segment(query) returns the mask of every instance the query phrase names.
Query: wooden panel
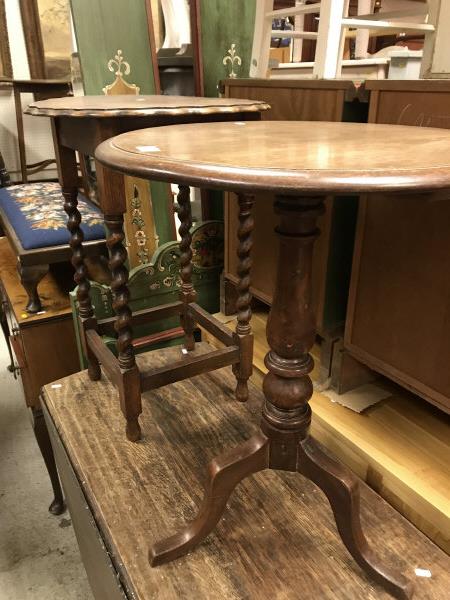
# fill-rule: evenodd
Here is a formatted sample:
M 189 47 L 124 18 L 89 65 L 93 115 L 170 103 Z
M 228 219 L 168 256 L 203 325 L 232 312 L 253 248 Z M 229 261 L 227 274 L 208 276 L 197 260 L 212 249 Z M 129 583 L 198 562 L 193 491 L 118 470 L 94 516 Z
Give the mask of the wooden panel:
M 146 4 L 145 0 L 136 0 L 124 3 L 120 0 L 71 0 L 72 12 L 84 83 L 85 93 L 89 95 L 96 94 L 102 94 L 102 88 L 114 81 L 114 75 L 108 69 L 107 62 L 114 57 L 118 49 L 122 50 L 125 60 L 129 63 L 131 70 L 130 80 L 139 86 L 142 94 L 151 94 L 156 93 L 153 72 L 152 52 L 149 37 Z
M 45 402 L 74 469 L 128 596 L 141 600 L 157 595 L 162 600 L 185 598 L 297 598 L 301 588 L 303 600 L 346 600 L 350 598 L 390 600 L 389 594 L 372 585 L 353 562 L 338 537 L 331 511 L 325 497 L 310 482 L 295 474 L 267 471 L 246 479 L 233 493 L 224 517 L 208 540 L 187 556 L 162 567 L 151 568 L 148 562 L 148 546 L 192 517 L 199 502 L 206 463 L 215 454 L 247 438 L 258 427 L 262 394 L 252 387 L 250 401 L 244 405 L 233 401 L 234 379 L 229 368 L 168 386 L 144 395 L 142 425 L 147 434 L 140 444 L 130 444 L 123 437 L 123 421 L 113 387 L 104 380 L 92 384 L 83 372 L 63 380 L 59 389 L 45 388 Z M 450 559 L 366 486 L 362 484 L 362 507 L 364 523 L 377 552 L 415 579 L 416 596 L 422 600 L 442 600 L 446 594 Z M 175 360 L 179 349 L 174 348 L 145 355 L 154 365 L 160 365 L 162 351 Z M 413 577 L 416 565 L 432 570 L 431 579 Z
M 450 194 L 444 192 L 434 195 L 407 195 L 402 197 L 379 194 L 365 198 L 359 216 L 345 337 L 345 346 L 353 356 L 375 370 L 389 377 L 445 410 L 450 411 L 450 380 L 448 366 L 450 351 L 450 318 L 448 308 L 450 304 L 450 287 L 445 266 L 450 263 L 450 245 L 448 235 L 450 224 Z M 374 122 L 432 127 L 450 128 L 450 90 L 448 82 L 432 81 L 411 82 L 381 82 L 368 84 L 367 89 L 372 89 L 370 120 Z
M 262 112 L 261 116 L 262 120 L 291 120 L 314 121 L 340 121 L 342 117 L 344 95 L 344 91 L 337 89 L 309 89 L 286 86 L 280 81 L 277 86 L 265 86 L 249 84 L 235 86 L 231 83 L 227 83 L 226 95 L 231 98 L 238 98 L 264 101 L 271 105 L 271 109 Z
M 200 0 L 201 42 L 201 54 L 203 66 L 204 92 L 206 96 L 218 96 L 218 82 L 227 76 L 230 71 L 229 66 L 223 64 L 223 60 L 232 44 L 236 44 L 236 54 L 242 59 L 242 66 L 234 66 L 238 77 L 248 77 L 250 64 L 254 26 L 256 0 L 226 0 Z

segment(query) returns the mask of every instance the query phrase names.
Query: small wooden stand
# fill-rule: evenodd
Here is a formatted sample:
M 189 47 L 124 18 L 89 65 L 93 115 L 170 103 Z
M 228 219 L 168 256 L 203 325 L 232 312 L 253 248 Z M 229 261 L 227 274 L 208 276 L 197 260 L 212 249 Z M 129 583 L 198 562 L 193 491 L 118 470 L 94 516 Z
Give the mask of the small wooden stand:
M 279 249 L 276 287 L 267 327 L 267 339 L 270 349 L 265 358 L 268 372 L 263 381 L 264 400 L 260 431 L 234 449 L 221 455 L 210 463 L 203 502 L 196 518 L 179 533 L 153 545 L 148 556 L 152 565 L 162 564 L 187 553 L 209 534 L 221 518 L 230 494 L 243 479 L 259 471 L 271 469 L 301 473 L 320 487 L 330 502 L 342 541 L 356 561 L 370 576 L 399 598 L 409 599 L 413 586 L 369 547 L 360 524 L 360 498 L 358 481 L 351 471 L 324 453 L 309 433 L 311 410 L 308 403 L 314 390 L 309 375 L 314 365 L 309 352 L 315 340 L 316 329 L 314 313 L 311 306 L 312 248 L 319 233 L 317 222 L 328 194 L 413 190 L 420 191 L 450 187 L 450 163 L 447 158 L 450 154 L 450 133 L 419 128 L 346 123 L 268 122 L 235 123 L 184 125 L 130 133 L 101 144 L 96 151 L 97 160 L 126 174 L 159 178 L 184 184 L 223 188 L 241 194 L 240 265 L 238 332 L 249 333 L 249 262 L 251 223 L 249 212 L 251 200 L 244 201 L 242 195 L 259 191 L 275 192 L 275 211 L 279 216 Z M 276 139 L 287 140 L 281 153 Z M 399 140 L 409 151 L 400 152 Z
M 247 196 L 240 196 L 241 224 L 238 233 L 241 241 L 239 248 L 241 282 L 240 286 L 238 323 L 236 333 L 232 333 L 216 319 L 195 303 L 196 295 L 192 282 L 192 270 L 191 229 L 192 223 L 189 187 L 180 185 L 178 198 L 180 226 L 181 276 L 180 301 L 139 311 L 133 314 L 128 306 L 129 296 L 127 285 L 128 272 L 125 266 L 126 252 L 124 244 L 123 219 L 105 216 L 105 222 L 110 233 L 107 239 L 112 277 L 113 304 L 117 317 L 100 321 L 92 328 L 93 310 L 89 296 L 80 285 L 83 278 L 79 277 L 78 299 L 83 298 L 83 307 L 80 302 L 80 314 L 85 332 L 86 346 L 89 363 L 88 372 L 91 379 L 95 381 L 101 378 L 100 364 L 119 392 L 121 408 L 126 419 L 126 431 L 129 441 L 137 441 L 142 437 L 138 419 L 142 409 L 140 393 L 231 364 L 237 379 L 236 398 L 245 402 L 248 398 L 247 382 L 252 372 L 253 338 L 249 321 L 251 317 L 248 273 L 250 268 L 250 236 L 253 225 L 249 210 L 252 200 Z M 184 351 L 186 355 L 176 362 L 158 369 L 152 369 L 148 372 L 141 372 L 137 366 L 132 344 L 132 325 L 167 318 L 178 314 L 185 333 Z M 215 350 L 203 356 L 190 357 L 189 352 L 195 349 L 194 331 L 196 322 L 225 345 L 224 349 Z M 109 330 L 113 323 L 117 334 L 118 358 L 103 343 L 101 336 Z
M 126 420 L 126 433 L 129 441 L 138 441 L 142 437 L 138 418 L 142 411 L 141 392 L 233 363 L 238 381 L 237 398 L 244 401 L 247 397 L 246 382 L 251 373 L 252 357 L 252 338 L 246 317 L 251 315 L 244 305 L 251 300 L 247 290 L 242 289 L 242 321 L 235 336 L 195 303 L 195 291 L 191 283 L 192 266 L 191 239 L 190 228 L 192 224 L 188 186 L 181 186 L 178 201 L 180 207 L 181 288 L 179 302 L 132 313 L 129 307 L 127 253 L 125 245 L 124 218 L 127 209 L 124 177 L 96 162 L 99 201 L 109 234 L 107 238 L 116 318 L 97 322 L 90 298 L 80 213 L 77 208 L 78 176 L 75 150 L 91 156 L 100 142 L 120 133 L 145 127 L 154 127 L 174 123 L 189 123 L 207 121 L 236 121 L 260 119 L 260 111 L 267 110 L 269 105 L 263 102 L 233 99 L 162 96 L 113 95 L 64 98 L 32 103 L 26 111 L 30 115 L 51 117 L 59 174 L 71 236 L 72 262 L 78 287 L 77 295 L 84 350 L 88 360 L 88 371 L 91 381 L 98 381 L 101 376 L 100 365 L 119 391 L 121 408 Z M 186 335 L 185 348 L 187 352 L 194 348 L 193 330 L 196 321 L 226 345 L 225 349 L 215 351 L 205 358 L 190 359 L 188 354 L 170 367 L 142 374 L 136 364 L 132 343 L 132 325 L 158 320 L 179 314 Z M 117 358 L 103 343 L 101 335 L 110 329 L 113 322 L 117 335 Z M 243 224 L 241 252 L 244 272 L 248 261 L 246 254 L 247 222 Z

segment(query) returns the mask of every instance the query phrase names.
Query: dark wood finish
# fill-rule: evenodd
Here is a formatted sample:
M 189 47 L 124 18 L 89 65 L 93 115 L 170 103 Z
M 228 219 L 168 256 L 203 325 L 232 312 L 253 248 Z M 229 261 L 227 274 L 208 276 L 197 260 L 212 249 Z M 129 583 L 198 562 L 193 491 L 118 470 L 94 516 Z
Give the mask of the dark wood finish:
M 191 303 L 188 308 L 188 312 L 192 315 L 194 319 L 197 323 L 208 331 L 221 342 L 227 346 L 235 344 L 235 337 L 226 326 L 206 312 L 202 307 L 195 303 Z
M 233 367 L 237 381 L 236 394 L 237 400 L 244 402 L 248 400 L 248 387 L 247 383 L 252 373 L 253 359 L 253 337 L 250 323 L 251 313 L 250 273 L 252 264 L 252 260 L 250 255 L 253 243 L 252 234 L 254 227 L 254 220 L 252 214 L 253 205 L 255 199 L 253 195 L 238 195 L 239 213 L 239 224 L 237 234 L 239 242 L 237 250 L 238 263 L 237 272 L 238 276 L 236 308 L 237 312 L 236 339 L 241 350 L 241 361 Z
M 49 512 L 56 516 L 62 514 L 65 510 L 65 505 L 54 456 L 48 432 L 45 422 L 42 410 L 39 408 L 32 408 L 33 425 L 33 429 L 37 442 L 45 463 L 50 479 L 54 495 L 54 498 L 49 507 Z
M 351 599 L 386 600 L 391 596 L 377 585 L 372 584 L 347 553 L 340 541 L 327 499 L 309 480 L 284 471 L 271 471 L 245 480 L 231 497 L 228 512 L 208 541 L 185 559 L 154 569 L 148 563 L 146 550 L 150 541 L 161 538 L 172 525 L 192 516 L 202 494 L 202 484 L 198 476 L 212 456 L 258 431 L 263 394 L 250 384 L 250 399 L 245 405 L 233 402 L 235 382 L 231 369 L 227 368 L 145 393 L 141 421 L 146 434 L 140 444 L 129 444 L 123 439 L 121 415 L 114 409 L 116 402 L 113 385 L 104 379 L 93 386 L 82 373 L 60 381 L 61 389 L 47 387 L 44 392 L 44 405 L 57 460 L 80 549 L 96 600 L 110 600 L 123 595 L 140 600 L 155 596 L 162 600 L 197 598 L 252 598 L 271 599 L 277 596 L 290 600 L 298 599 L 300 589 L 302 600 L 347 600 Z M 416 578 L 416 597 L 422 600 L 442 600 L 447 594 L 450 559 L 365 484 L 361 484 L 361 510 L 367 536 L 372 540 L 383 538 L 377 550 L 384 560 L 413 575 L 415 566 L 431 569 L 432 578 Z M 178 359 L 179 348 L 167 348 L 143 356 L 145 370 L 151 370 Z M 205 343 L 198 343 L 196 351 L 210 352 Z M 99 572 L 100 564 L 106 562 L 110 567 Z
M 132 314 L 132 325 L 137 325 L 166 318 L 180 314 L 184 304 L 180 301 L 137 311 Z M 116 319 L 114 318 L 108 318 L 106 319 L 102 319 L 97 322 L 98 330 L 100 334 L 110 333 L 114 326 Z
M 450 152 L 450 133 L 443 130 L 346 123 L 321 123 L 312 128 L 310 123 L 269 122 L 203 123 L 195 126 L 184 125 L 127 133 L 103 143 L 97 148 L 96 157 L 102 164 L 129 174 L 208 187 L 215 186 L 243 192 L 272 191 L 279 187 L 274 207 L 280 221 L 276 231 L 279 241 L 277 284 L 267 326 L 267 339 L 270 349 L 264 360 L 268 371 L 263 383 L 264 396 L 261 429 L 249 440 L 210 462 L 203 501 L 195 519 L 177 534 L 158 542 L 151 548 L 149 556 L 152 566 L 168 562 L 187 553 L 205 539 L 218 523 L 231 493 L 240 481 L 261 470 L 272 469 L 299 472 L 317 484 L 329 499 L 341 539 L 357 563 L 378 583 L 398 598 L 406 599 L 412 596 L 412 584 L 371 549 L 363 533 L 360 521 L 360 497 L 358 481 L 350 471 L 323 453 L 309 433 L 311 410 L 308 403 L 314 389 L 309 376 L 314 364 L 309 352 L 315 340 L 316 328 L 311 299 L 313 244 L 319 233 L 317 221 L 324 208 L 325 197 L 336 192 L 419 192 L 450 186 L 450 164 L 445 161 Z M 285 140 L 285 154 L 273 142 L 278 136 Z M 241 210 L 249 207 L 241 199 Z M 224 153 L 223 148 L 232 148 L 230 154 Z M 400 153 L 399 139 L 404 147 Z
M 447 364 L 450 351 L 450 327 L 446 318 L 450 289 L 444 266 L 450 261 L 450 246 L 447 233 L 450 214 L 447 191 L 438 194 L 420 195 L 411 193 L 400 200 L 385 193 L 362 199 L 359 214 L 345 335 L 345 349 L 352 359 L 390 378 L 445 411 L 450 412 L 450 381 Z M 450 81 L 421 80 L 417 81 L 404 81 L 366 82 L 366 89 L 370 91 L 370 121 L 375 122 L 442 128 L 442 132 L 450 127 Z M 346 370 L 340 374 L 340 379 L 347 379 Z
M 212 351 L 205 355 L 190 356 L 189 360 L 185 359 L 173 362 L 158 369 L 156 368 L 147 374 L 142 373 L 141 378 L 141 383 L 142 391 L 148 391 L 174 382 L 193 377 L 202 373 L 221 368 L 237 362 L 239 359 L 239 348 L 236 346 L 231 346 L 226 348 Z
M 190 197 L 190 190 L 188 186 L 179 186 L 179 192 L 177 197 L 178 207 L 178 215 L 180 222 L 180 226 L 178 231 L 180 238 L 180 275 L 182 283 L 180 289 L 180 299 L 183 303 L 183 310 L 181 316 L 181 324 L 185 332 L 185 341 L 184 343 L 186 350 L 190 351 L 194 349 L 195 343 L 193 332 L 195 327 L 195 323 L 192 317 L 192 313 L 188 313 L 189 304 L 196 301 L 196 293 L 192 283 L 192 251 L 191 247 L 192 241 L 192 236 L 190 232 L 192 225 L 192 221 Z
M 35 116 L 84 118 L 91 117 L 106 119 L 113 117 L 123 117 L 168 116 L 173 117 L 192 114 L 203 115 L 222 113 L 227 114 L 264 111 L 269 108 L 267 103 L 242 99 L 218 98 L 207 98 L 183 96 L 143 95 L 127 95 L 97 96 L 96 95 L 69 98 L 59 98 L 31 103 L 25 112 Z
M 101 376 L 98 347 L 90 347 L 89 340 L 98 340 L 94 334 L 87 339 L 84 332 L 97 329 L 89 297 L 89 284 L 84 263 L 84 247 L 74 193 L 76 168 L 75 150 L 91 156 L 98 144 L 122 132 L 145 127 L 157 127 L 173 123 L 256 120 L 260 118 L 260 112 L 268 108 L 267 103 L 232 99 L 165 96 L 119 96 L 92 96 L 55 99 L 32 103 L 26 112 L 33 115 L 52 117 L 52 121 L 60 181 L 63 189 L 72 237 L 71 245 L 74 250 L 73 263 L 76 270 L 76 281 L 82 285 L 78 289 L 83 336 L 82 343 L 87 359 L 90 379 L 97 381 Z M 96 168 L 99 201 L 109 232 L 110 266 L 113 270 L 112 287 L 115 293 L 116 325 L 120 375 L 112 377 L 118 388 L 121 408 L 126 420 L 126 432 L 129 440 L 137 441 L 141 434 L 138 420 L 141 409 L 141 376 L 135 363 L 131 328 L 132 316 L 128 305 L 129 297 L 127 286 L 128 273 L 125 263 L 127 256 L 124 245 L 123 216 L 126 210 L 126 202 L 123 174 L 110 170 L 97 161 Z M 194 348 L 193 330 L 195 323 L 192 318 L 196 311 L 187 310 L 196 297 L 191 283 L 191 238 L 189 230 L 191 223 L 189 189 L 181 185 L 178 203 L 180 207 L 181 263 L 182 284 L 179 296 L 182 303 L 181 320 L 186 336 L 186 350 Z M 201 372 L 217 366 L 213 356 L 211 361 L 204 359 Z M 180 377 L 185 372 L 181 368 Z
M 18 276 L 16 268 L 16 258 L 6 238 L 2 237 L 0 241 L 0 294 L 2 301 L 2 329 L 9 337 L 15 358 L 11 354 L 12 372 L 20 373 L 26 403 L 32 413 L 32 423 L 37 442 L 47 468 L 54 493 L 54 498 L 49 509 L 51 513 L 57 515 L 64 511 L 64 504 L 48 433 L 45 427 L 39 402 L 39 393 L 43 385 L 67 375 L 74 373 L 78 370 L 78 354 L 75 341 L 73 322 L 68 296 L 51 273 L 47 274 L 42 281 L 42 295 L 45 309 L 43 314 L 31 316 L 24 312 L 23 308 L 26 295 Z

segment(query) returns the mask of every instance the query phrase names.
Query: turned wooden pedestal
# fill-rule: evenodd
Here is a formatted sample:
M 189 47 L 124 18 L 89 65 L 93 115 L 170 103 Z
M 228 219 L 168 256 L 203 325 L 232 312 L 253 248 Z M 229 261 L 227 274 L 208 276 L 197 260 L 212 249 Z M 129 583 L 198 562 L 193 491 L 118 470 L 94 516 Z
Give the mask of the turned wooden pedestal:
M 400 598 L 411 598 L 412 585 L 369 547 L 360 525 L 358 480 L 349 470 L 323 452 L 309 433 L 311 411 L 308 403 L 313 390 L 309 374 L 314 366 L 309 351 L 314 341 L 316 328 L 311 303 L 311 269 L 313 244 L 319 233 L 316 222 L 323 209 L 323 199 L 328 194 L 372 192 L 382 189 L 394 192 L 412 189 L 423 192 L 450 186 L 450 133 L 441 130 L 343 123 L 236 122 L 176 126 L 123 134 L 101 144 L 96 152 L 97 160 L 106 166 L 128 174 L 199 186 L 215 187 L 237 192 L 241 199 L 241 250 L 245 247 L 240 268 L 240 293 L 238 325 L 245 336 L 249 331 L 250 218 L 250 196 L 257 191 L 275 192 L 275 210 L 279 216 L 277 231 L 280 246 L 276 288 L 267 328 L 267 336 L 270 349 L 265 359 L 268 370 L 263 386 L 265 398 L 260 431 L 234 449 L 221 455 L 210 463 L 203 502 L 196 518 L 179 533 L 157 543 L 151 548 L 149 557 L 152 565 L 164 563 L 188 552 L 210 533 L 221 518 L 230 494 L 241 480 L 261 470 L 274 469 L 302 473 L 320 487 L 330 502 L 341 539 L 358 564 L 390 592 Z
M 129 307 L 127 256 L 125 244 L 124 217 L 127 207 L 124 177 L 121 173 L 111 172 L 100 163 L 96 162 L 99 204 L 104 214 L 112 277 L 112 288 L 117 318 L 97 322 L 90 298 L 80 213 L 77 208 L 78 178 L 76 150 L 85 155 L 93 155 L 95 147 L 101 142 L 121 132 L 176 123 L 255 120 L 260 118 L 260 112 L 270 107 L 264 102 L 218 98 L 207 98 L 168 96 L 117 95 L 62 98 L 31 103 L 26 112 L 32 115 L 50 117 L 52 122 L 59 174 L 71 235 L 72 261 L 75 271 L 83 347 L 88 360 L 88 370 L 91 380 L 95 381 L 101 378 L 100 363 L 108 377 L 118 389 L 121 408 L 126 420 L 126 434 L 130 441 L 140 440 L 139 416 L 142 411 L 141 392 L 229 364 L 235 365 L 238 399 L 245 400 L 247 396 L 246 382 L 251 372 L 252 358 L 251 337 L 243 323 L 234 336 L 195 303 L 195 291 L 191 283 L 192 259 L 190 229 L 192 222 L 188 187 L 182 186 L 178 197 L 181 241 L 181 277 L 180 302 L 132 313 Z M 195 321 L 205 327 L 228 347 L 192 361 L 182 351 L 176 364 L 164 369 L 142 374 L 136 365 L 133 349 L 132 325 L 166 318 L 178 314 L 186 335 L 184 350 L 191 351 L 194 346 L 193 331 Z M 110 330 L 113 323 L 117 334 L 117 359 L 103 343 L 102 334 Z M 248 292 L 242 289 L 243 302 L 249 298 Z

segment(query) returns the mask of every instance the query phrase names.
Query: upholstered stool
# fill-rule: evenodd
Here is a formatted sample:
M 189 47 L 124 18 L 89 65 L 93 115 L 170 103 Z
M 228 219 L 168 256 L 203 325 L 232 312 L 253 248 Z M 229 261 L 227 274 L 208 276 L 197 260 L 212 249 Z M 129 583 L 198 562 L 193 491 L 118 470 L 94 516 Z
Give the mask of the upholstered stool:
M 39 312 L 42 308 L 37 289 L 38 284 L 47 272 L 51 263 L 70 261 L 71 253 L 69 244 L 70 234 L 67 228 L 67 216 L 64 210 L 60 185 L 53 182 L 36 182 L 0 188 L 0 222 L 17 256 L 19 277 L 28 295 L 27 311 L 31 313 Z M 86 254 L 99 254 L 105 245 L 105 234 L 102 214 L 96 206 L 80 194 L 78 198 L 78 209 L 82 217 L 82 230 L 84 237 Z

